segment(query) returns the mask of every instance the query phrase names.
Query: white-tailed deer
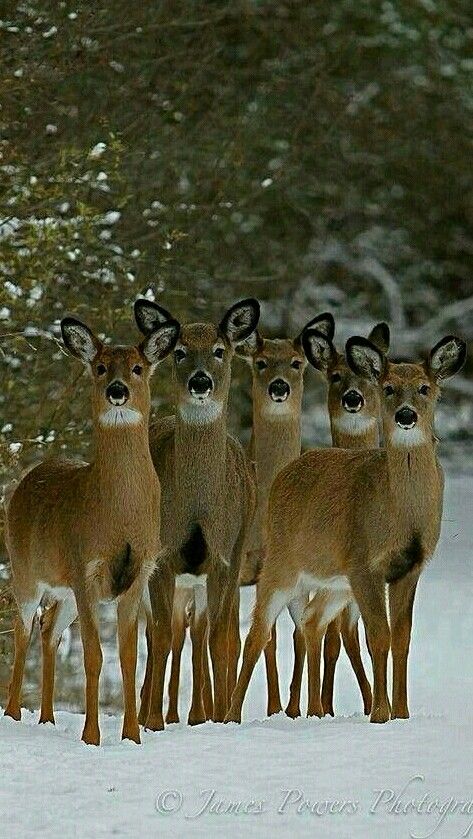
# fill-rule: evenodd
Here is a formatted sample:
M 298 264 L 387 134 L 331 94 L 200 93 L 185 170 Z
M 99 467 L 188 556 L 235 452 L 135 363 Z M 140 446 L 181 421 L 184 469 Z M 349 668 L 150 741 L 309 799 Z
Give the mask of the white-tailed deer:
M 378 447 L 381 408 L 378 384 L 358 376 L 349 366 L 344 355 L 336 350 L 329 335 L 321 334 L 318 339 L 313 338 L 307 348 L 310 352 L 308 359 L 311 364 L 325 375 L 328 387 L 327 401 L 333 447 L 350 449 Z M 370 714 L 372 699 L 371 688 L 365 672 L 361 656 L 358 633 L 359 612 L 356 602 L 352 601 L 328 627 L 324 639 L 324 664 L 321 702 L 323 714 L 334 715 L 333 704 L 333 694 L 335 671 L 341 647 L 341 638 L 359 685 L 363 701 L 364 713 Z M 290 697 L 286 712 L 292 718 L 300 716 L 300 694 L 306 644 L 297 622 L 294 632 L 294 647 L 295 659 L 290 691 Z M 389 327 L 384 323 L 378 323 L 368 337 L 384 354 L 388 352 L 390 338 Z M 292 611 L 297 617 L 305 607 L 306 600 L 292 605 Z M 272 643 L 265 647 L 266 661 L 274 656 L 268 652 L 274 646 L 275 627 L 273 627 Z M 277 686 L 277 671 L 272 683 Z M 321 332 L 320 327 L 314 323 L 316 330 Z
M 243 450 L 238 442 L 227 433 L 227 406 L 235 347 L 251 335 L 259 321 L 259 303 L 251 298 L 236 304 L 229 309 L 218 326 L 202 323 L 181 326 L 175 350 L 173 368 L 176 398 L 176 415 L 157 422 L 150 427 L 150 448 L 162 489 L 162 521 L 161 534 L 164 550 L 157 572 L 149 582 L 153 619 L 157 629 L 152 646 L 152 667 L 148 665 L 143 690 L 140 716 L 151 730 L 163 729 L 162 709 L 165 668 L 172 640 L 172 611 L 175 585 L 187 587 L 205 587 L 208 601 L 208 636 L 214 683 L 213 720 L 222 721 L 228 708 L 228 700 L 236 680 L 240 644 L 238 611 L 238 577 L 254 506 L 255 494 L 254 482 Z M 135 303 L 135 314 L 138 326 L 145 334 L 170 316 L 158 305 L 142 299 Z M 201 683 L 193 686 L 192 722 L 205 721 Z M 194 662 L 194 679 L 202 679 L 202 667 Z M 207 646 L 204 633 L 201 645 L 206 655 Z
M 101 600 L 117 599 L 119 651 L 123 682 L 124 714 L 122 737 L 140 741 L 136 709 L 135 678 L 137 647 L 137 618 L 143 594 L 159 551 L 160 488 L 149 451 L 148 420 L 150 405 L 149 378 L 156 365 L 172 350 L 180 329 L 173 320 L 154 331 L 137 347 L 106 346 L 82 322 L 69 317 L 60 322 L 65 347 L 87 367 L 92 381 L 92 410 L 96 457 L 90 464 L 58 459 L 46 460 L 25 475 L 11 494 L 6 511 L 6 541 L 12 569 L 12 586 L 19 612 L 15 625 L 15 657 L 6 715 L 21 719 L 20 698 L 25 659 L 37 607 L 45 594 L 53 603 L 41 620 L 43 674 L 40 722 L 54 722 L 53 703 L 56 650 L 63 632 L 79 614 L 86 680 L 86 715 L 82 738 L 88 744 L 99 744 L 98 692 L 102 655 L 97 624 L 96 605 Z
M 252 625 L 245 643 L 242 667 L 226 721 L 240 721 L 242 704 L 255 663 L 271 635 L 272 626 L 281 610 L 300 594 L 315 592 L 300 619 L 306 641 L 309 669 L 309 715 L 321 715 L 320 678 L 320 643 L 327 626 L 355 596 L 366 628 L 374 676 L 371 722 L 409 717 L 407 694 L 407 665 L 415 593 L 420 573 L 436 547 L 440 531 L 443 496 L 443 474 L 436 456 L 436 443 L 433 431 L 435 406 L 443 379 L 457 373 L 467 356 L 465 342 L 449 335 L 434 347 L 425 363 L 389 363 L 379 348 L 365 338 L 352 338 L 347 342 L 346 357 L 352 370 L 366 380 L 379 383 L 385 448 L 368 450 L 318 449 L 308 451 L 278 474 L 271 490 L 268 517 L 268 551 L 260 577 Z M 393 659 L 393 688 L 392 711 L 387 692 L 387 658 L 391 646 Z M 318 333 L 308 330 L 302 339 L 308 356 Z M 389 585 L 390 625 L 386 615 L 385 584 Z

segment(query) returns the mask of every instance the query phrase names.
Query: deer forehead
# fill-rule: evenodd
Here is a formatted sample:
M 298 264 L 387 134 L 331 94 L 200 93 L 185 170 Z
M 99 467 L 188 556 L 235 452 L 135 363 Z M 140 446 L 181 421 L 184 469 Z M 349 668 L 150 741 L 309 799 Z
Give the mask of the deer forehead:
M 140 352 L 136 347 L 130 346 L 104 346 L 95 360 L 95 363 L 100 362 L 107 366 L 109 370 L 113 369 L 126 371 L 130 369 L 133 365 L 146 363 Z
M 185 346 L 188 351 L 201 351 L 199 352 L 211 351 L 216 344 L 224 345 L 225 342 L 219 333 L 217 327 L 212 324 L 206 323 L 196 323 L 192 324 L 184 325 L 181 329 L 179 340 L 179 345 Z
M 386 371 L 383 377 L 383 382 L 389 382 L 395 389 L 415 388 L 427 382 L 430 378 L 426 370 L 422 364 L 418 363 L 391 363 L 387 365 Z

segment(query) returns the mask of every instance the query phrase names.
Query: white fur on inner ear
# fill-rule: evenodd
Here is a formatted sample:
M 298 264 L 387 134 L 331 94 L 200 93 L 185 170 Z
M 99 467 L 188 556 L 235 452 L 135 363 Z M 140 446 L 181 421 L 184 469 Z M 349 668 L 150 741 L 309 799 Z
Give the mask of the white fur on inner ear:
M 85 364 L 89 364 L 93 361 L 97 354 L 97 348 L 90 331 L 84 326 L 78 323 L 74 323 L 68 322 L 63 328 L 66 344 L 70 350 Z
M 437 378 L 442 379 L 454 374 L 462 364 L 462 354 L 464 354 L 464 345 L 462 341 L 452 336 L 451 338 L 446 340 L 445 343 L 440 342 L 432 351 L 430 362 L 430 366 L 432 371 Z
M 383 369 L 382 358 L 380 354 L 375 348 L 368 345 L 364 345 L 352 344 L 349 349 L 349 353 L 358 371 L 363 375 L 369 378 L 379 378 Z
M 256 329 L 260 312 L 259 303 L 255 300 L 249 299 L 236 304 L 228 310 L 220 324 L 221 333 L 225 335 L 233 347 L 247 340 Z

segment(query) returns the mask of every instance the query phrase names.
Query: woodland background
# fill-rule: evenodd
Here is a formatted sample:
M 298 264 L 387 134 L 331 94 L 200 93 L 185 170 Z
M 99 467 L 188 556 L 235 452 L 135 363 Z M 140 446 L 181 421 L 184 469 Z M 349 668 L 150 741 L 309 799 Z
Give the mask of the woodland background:
M 182 320 L 219 319 L 230 303 L 249 294 L 262 300 L 262 333 L 295 335 L 317 312 L 330 309 L 336 317 L 338 342 L 384 318 L 393 328 L 393 356 L 422 354 L 446 332 L 457 332 L 473 342 L 473 10 L 469 0 L 347 0 L 308 2 L 165 0 L 158 2 L 31 2 L 0 2 L 0 487 L 36 458 L 59 451 L 85 457 L 91 440 L 86 381 L 77 365 L 63 355 L 59 340 L 59 319 L 68 311 L 88 321 L 98 332 L 130 342 L 135 337 L 131 304 L 140 293 L 156 298 Z M 446 461 L 468 469 L 472 434 L 473 365 L 470 359 L 463 376 L 451 384 L 439 409 L 439 429 Z M 322 386 L 309 370 L 304 409 L 305 444 L 328 441 Z M 235 361 L 231 428 L 245 440 L 251 423 L 250 380 L 244 365 Z M 167 412 L 173 403 L 167 363 L 154 378 L 154 409 Z M 9 659 L 11 608 L 5 586 L 3 610 L 4 654 Z

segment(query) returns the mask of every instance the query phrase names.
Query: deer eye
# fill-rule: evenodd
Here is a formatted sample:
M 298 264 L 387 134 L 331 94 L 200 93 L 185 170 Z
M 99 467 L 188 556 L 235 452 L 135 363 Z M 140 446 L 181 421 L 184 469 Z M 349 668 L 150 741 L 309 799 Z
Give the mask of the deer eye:
M 141 365 L 137 364 L 132 368 L 132 373 L 133 373 L 138 376 L 139 376 L 142 374 L 143 368 Z
M 291 368 L 295 369 L 296 370 L 300 369 L 302 365 L 302 361 L 296 359 L 291 362 Z
M 176 363 L 181 363 L 186 357 L 186 353 L 183 349 L 179 348 L 175 350 L 174 355 L 174 356 Z
M 334 384 L 339 383 L 341 380 L 341 375 L 338 373 L 333 373 L 331 376 L 331 383 Z
M 214 350 L 213 354 L 215 358 L 219 359 L 223 359 L 224 355 L 224 348 L 222 347 L 216 347 Z
M 388 384 L 384 387 L 384 392 L 385 396 L 392 396 L 394 393 L 394 388 L 392 385 Z
M 428 394 L 430 390 L 430 386 L 426 384 L 424 384 L 419 387 L 419 393 L 422 395 L 428 395 Z
M 104 376 L 107 371 L 107 369 L 105 365 L 101 363 L 97 365 L 96 371 L 98 376 Z
M 266 369 L 268 365 L 267 366 L 267 362 L 263 359 L 258 359 L 256 362 L 256 366 L 258 370 L 262 371 Z

